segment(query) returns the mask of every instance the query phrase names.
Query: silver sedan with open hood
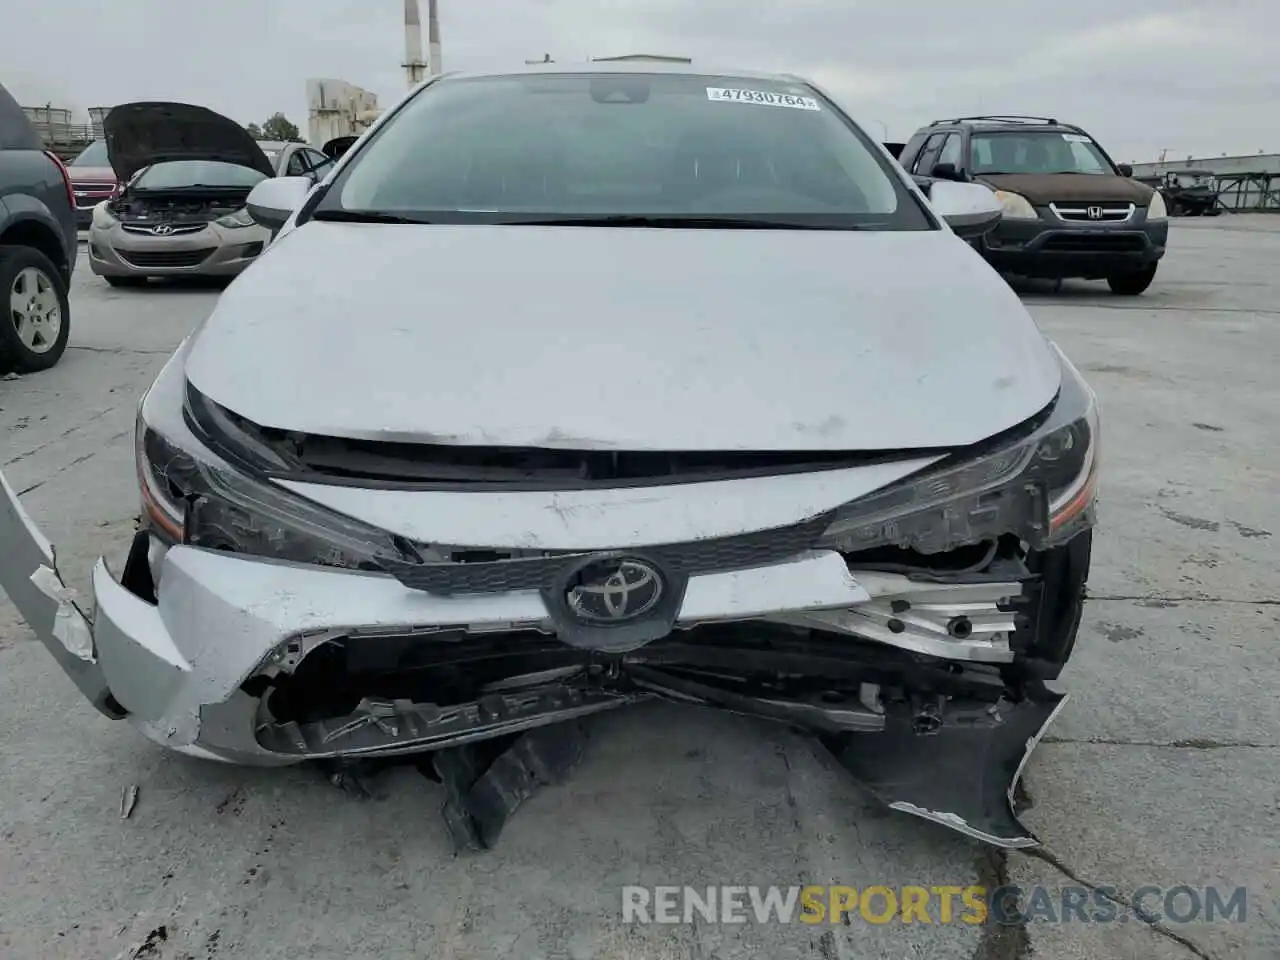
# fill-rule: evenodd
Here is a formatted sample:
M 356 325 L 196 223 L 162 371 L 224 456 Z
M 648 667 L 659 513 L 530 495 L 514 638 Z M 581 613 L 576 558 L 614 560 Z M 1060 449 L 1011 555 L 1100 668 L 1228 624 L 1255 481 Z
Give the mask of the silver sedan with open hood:
M 274 175 L 274 168 L 252 137 L 235 122 L 205 108 L 186 104 L 145 102 L 116 106 L 103 121 L 107 152 L 112 167 L 124 188 L 117 196 L 95 207 L 89 230 L 89 261 L 92 271 L 114 285 L 143 282 L 146 278 L 176 275 L 235 276 L 255 260 L 270 239 L 270 231 L 254 223 L 245 210 L 246 195 L 259 182 Z
M 793 76 L 699 73 L 686 66 L 601 64 L 438 78 L 418 89 L 354 145 L 318 189 L 299 177 L 263 180 L 246 200 L 252 216 L 280 235 L 167 363 L 139 406 L 135 444 L 143 521 L 123 570 L 95 567 L 93 624 L 64 589 L 53 550 L 6 486 L 0 501 L 0 582 L 57 661 L 97 708 L 174 751 L 258 766 L 312 761 L 366 774 L 377 759 L 426 753 L 449 793 L 445 813 L 459 843 L 488 845 L 531 787 L 563 775 L 580 751 L 583 716 L 659 697 L 807 728 L 886 804 L 1000 845 L 1034 845 L 1008 800 L 1032 748 L 1065 699 L 1055 682 L 1073 647 L 1090 560 L 1099 422 L 1093 392 L 968 242 L 999 222 L 1000 205 L 984 187 L 946 181 L 918 186 L 826 93 Z

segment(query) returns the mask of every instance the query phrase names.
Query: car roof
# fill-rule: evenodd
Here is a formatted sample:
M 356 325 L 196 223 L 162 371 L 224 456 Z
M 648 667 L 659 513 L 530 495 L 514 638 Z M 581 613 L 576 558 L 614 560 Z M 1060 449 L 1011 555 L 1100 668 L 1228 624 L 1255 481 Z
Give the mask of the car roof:
M 530 75 L 637 74 L 674 75 L 701 77 L 732 77 L 737 79 L 795 83 L 809 83 L 803 78 L 791 74 L 724 67 L 696 67 L 692 64 L 653 60 L 636 59 L 623 61 L 601 61 L 540 63 L 485 71 L 449 72 L 442 75 L 440 79 L 464 79 Z

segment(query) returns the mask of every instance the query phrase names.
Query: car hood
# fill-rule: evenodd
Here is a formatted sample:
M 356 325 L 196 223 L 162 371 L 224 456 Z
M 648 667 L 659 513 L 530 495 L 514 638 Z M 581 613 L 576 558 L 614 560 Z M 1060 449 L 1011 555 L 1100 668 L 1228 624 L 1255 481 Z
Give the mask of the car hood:
M 68 166 L 68 172 L 73 183 L 87 182 L 98 183 L 117 182 L 117 175 L 111 167 Z
M 1117 176 L 1086 174 L 979 174 L 976 179 L 998 189 L 1020 194 L 1033 204 L 1042 206 L 1052 202 L 1077 201 L 1107 201 L 1130 202 L 1141 207 L 1147 205 L 1154 191 L 1151 187 L 1131 178 Z
M 274 176 L 274 169 L 254 139 L 236 122 L 204 107 L 186 104 L 163 102 L 138 102 L 116 106 L 107 115 L 102 124 L 111 166 L 120 181 L 125 183 L 144 167 L 157 163 L 181 160 L 217 161 L 241 165 L 257 170 L 268 177 Z
M 310 222 L 281 237 L 225 293 L 195 336 L 185 372 L 194 387 L 217 403 L 262 426 L 340 437 L 473 445 L 669 451 L 890 450 L 966 446 L 1016 425 L 1044 408 L 1056 394 L 1061 373 L 1054 353 L 1016 296 L 970 247 L 947 231 L 881 232 L 601 228 L 595 227 L 371 225 Z

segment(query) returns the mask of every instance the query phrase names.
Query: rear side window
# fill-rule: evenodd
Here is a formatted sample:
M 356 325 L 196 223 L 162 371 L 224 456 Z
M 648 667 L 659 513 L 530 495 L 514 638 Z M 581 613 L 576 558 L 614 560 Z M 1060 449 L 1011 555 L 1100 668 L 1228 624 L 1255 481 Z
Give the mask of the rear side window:
M 37 130 L 23 112 L 20 106 L 2 85 L 0 85 L 0 150 L 10 149 L 17 150 L 42 150 L 43 146 Z

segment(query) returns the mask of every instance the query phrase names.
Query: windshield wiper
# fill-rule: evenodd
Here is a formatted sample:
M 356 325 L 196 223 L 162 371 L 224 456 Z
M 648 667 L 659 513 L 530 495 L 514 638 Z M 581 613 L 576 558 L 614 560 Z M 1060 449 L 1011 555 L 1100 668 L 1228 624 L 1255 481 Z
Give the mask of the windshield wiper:
M 367 210 L 328 209 L 315 211 L 310 219 L 320 221 L 362 223 L 397 224 L 431 224 L 429 220 L 408 217 L 379 211 Z
M 847 224 L 837 225 L 822 224 L 793 219 L 725 216 L 617 215 L 585 215 L 581 216 L 546 218 L 520 218 L 498 221 L 499 225 L 637 227 L 676 229 L 725 229 L 846 230 L 860 230 L 860 226 Z

